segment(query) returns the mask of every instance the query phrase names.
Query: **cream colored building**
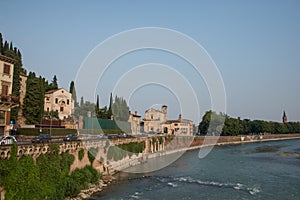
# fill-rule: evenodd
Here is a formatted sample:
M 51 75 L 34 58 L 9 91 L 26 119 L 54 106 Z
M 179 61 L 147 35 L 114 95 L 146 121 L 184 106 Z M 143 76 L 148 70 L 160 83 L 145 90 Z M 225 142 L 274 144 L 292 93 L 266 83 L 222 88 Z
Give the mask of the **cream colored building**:
M 145 111 L 145 118 L 143 119 L 144 123 L 144 132 L 148 133 L 150 132 L 154 132 L 159 133 L 157 132 L 162 132 L 162 124 L 164 124 L 167 120 L 167 106 L 165 105 L 163 105 L 161 110 L 159 110 L 151 108 Z
M 62 88 L 58 88 L 60 89 L 52 90 L 51 90 L 45 93 L 44 102 L 44 110 L 49 112 L 50 111 L 57 111 L 58 113 L 59 119 L 64 120 L 62 119 L 67 119 L 67 118 L 72 116 L 74 112 L 74 101 L 72 98 L 72 94 L 66 90 Z
M 140 132 L 140 120 L 141 116 L 136 113 L 138 112 L 133 113 L 135 114 L 130 113 L 129 116 L 128 122 L 131 124 L 131 132 L 134 136 L 134 134 L 139 134 Z
M 18 106 L 17 101 L 18 103 L 18 98 L 11 95 L 12 93 L 13 76 L 15 60 L 9 57 L 2 55 L 0 55 L 0 95 L 1 93 L 0 102 L 0 135 L 9 135 L 10 125 L 10 114 L 11 108 Z
M 193 134 L 193 121 L 185 119 L 182 119 L 182 118 L 180 114 L 178 120 L 167 120 L 162 126 L 163 133 L 164 133 L 172 135 L 179 135 L 192 136 Z

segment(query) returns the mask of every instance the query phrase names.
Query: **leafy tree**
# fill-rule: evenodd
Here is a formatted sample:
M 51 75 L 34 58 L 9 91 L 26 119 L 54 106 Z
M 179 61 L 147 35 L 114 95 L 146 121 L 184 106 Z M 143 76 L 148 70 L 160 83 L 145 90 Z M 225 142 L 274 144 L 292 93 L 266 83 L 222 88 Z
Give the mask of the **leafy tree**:
M 50 110 L 52 111 L 44 111 L 44 115 L 43 118 L 45 118 L 52 119 L 50 118 L 54 119 L 53 118 L 59 119 L 59 115 L 57 110 L 53 111 L 55 110 Z
M 231 117 L 226 117 L 224 127 L 222 131 L 222 135 L 238 135 L 242 133 L 242 128 L 243 128 L 238 119 L 230 118 Z
M 220 115 L 212 111 L 207 111 L 209 112 L 206 112 L 201 121 L 198 127 L 200 134 L 205 135 L 217 135 L 221 134 L 224 123 L 225 118 L 226 117 L 220 114 Z
M 241 120 L 240 118 L 232 118 L 226 115 L 225 119 L 225 123 L 222 131 L 222 135 L 231 135 L 252 134 L 273 133 L 273 134 L 296 133 L 300 133 L 300 122 L 291 122 L 285 123 L 271 122 L 260 120 L 254 120 L 252 121 L 248 119 Z M 217 125 L 220 124 L 220 116 L 223 116 L 215 113 L 211 111 L 207 111 L 203 117 L 202 120 L 199 124 L 199 129 L 200 133 L 205 135 L 210 132 L 210 128 L 213 132 Z

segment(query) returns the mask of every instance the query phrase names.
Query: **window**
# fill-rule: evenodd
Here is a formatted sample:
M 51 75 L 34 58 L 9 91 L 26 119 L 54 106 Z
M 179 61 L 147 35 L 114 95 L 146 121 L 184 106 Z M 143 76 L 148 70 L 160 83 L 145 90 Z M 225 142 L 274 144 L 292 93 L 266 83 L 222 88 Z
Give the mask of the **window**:
M 49 101 L 49 97 L 46 97 L 46 101 Z
M 63 112 L 64 108 L 65 107 L 60 107 L 60 112 Z
M 49 112 L 49 107 L 47 107 L 47 112 Z
M 0 111 L 0 124 L 5 124 L 5 111 Z
M 57 105 L 58 101 L 58 98 L 55 98 L 55 102 Z
M 6 84 L 2 84 L 2 90 L 1 95 L 6 96 L 8 95 L 9 86 Z
M 153 119 L 153 115 L 151 113 L 151 119 Z
M 6 64 L 4 64 L 3 73 L 7 75 L 10 75 L 10 65 Z
M 69 105 L 69 99 L 67 99 L 67 105 Z

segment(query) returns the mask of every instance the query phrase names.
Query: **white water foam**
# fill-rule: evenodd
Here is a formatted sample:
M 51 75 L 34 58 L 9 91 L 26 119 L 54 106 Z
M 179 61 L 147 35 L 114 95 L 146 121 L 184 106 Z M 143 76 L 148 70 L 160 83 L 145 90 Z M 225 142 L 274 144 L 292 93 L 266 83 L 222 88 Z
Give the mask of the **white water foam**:
M 252 195 L 254 195 L 262 191 L 261 190 L 259 187 L 248 187 L 241 183 L 223 183 L 212 181 L 206 181 L 196 180 L 190 177 L 180 177 L 178 178 L 174 178 L 173 180 L 180 182 L 192 183 L 196 183 L 202 185 L 219 187 L 230 188 L 237 190 L 245 191 Z
M 262 191 L 258 188 L 247 188 L 247 189 L 251 195 L 254 195 Z
M 172 182 L 168 182 L 168 185 L 172 187 L 177 187 L 179 185 L 177 184 Z

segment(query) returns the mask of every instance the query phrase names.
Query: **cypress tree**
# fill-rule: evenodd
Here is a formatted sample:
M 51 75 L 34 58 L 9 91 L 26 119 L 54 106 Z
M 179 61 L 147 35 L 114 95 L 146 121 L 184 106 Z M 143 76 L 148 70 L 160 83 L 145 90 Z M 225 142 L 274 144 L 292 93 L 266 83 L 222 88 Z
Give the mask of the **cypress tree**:
M 3 51 L 2 51 L 4 55 L 5 50 L 6 51 L 9 50 L 9 45 L 7 41 L 5 41 L 3 47 Z
M 112 109 L 113 101 L 112 93 L 111 92 L 110 97 L 109 108 L 107 114 L 107 118 L 110 119 L 113 114 L 113 109 L 112 111 L 113 107 Z
M 98 114 L 100 108 L 99 107 L 99 95 L 97 95 L 97 97 L 95 109 L 96 115 Z
M 10 44 L 9 50 L 13 51 L 13 45 L 11 41 Z
M 70 86 L 69 92 L 72 94 L 72 99 L 74 100 L 74 104 L 76 107 L 77 103 L 77 99 L 76 92 L 75 88 L 74 81 L 71 81 Z
M 3 54 L 3 42 L 2 33 L 0 33 L 0 54 Z
M 41 79 L 36 77 L 34 72 L 30 72 L 27 78 L 26 85 L 26 94 L 24 100 L 23 114 L 26 119 L 26 124 L 38 124 L 41 122 L 43 113 L 43 107 L 40 105 L 43 105 L 44 92 L 40 90 L 43 90 L 42 87 L 44 88 L 44 84 L 41 84 Z
M 54 75 L 52 82 L 53 89 L 58 89 L 58 83 L 56 75 Z
M 80 106 L 81 108 L 84 104 L 84 100 L 82 95 L 80 102 Z

